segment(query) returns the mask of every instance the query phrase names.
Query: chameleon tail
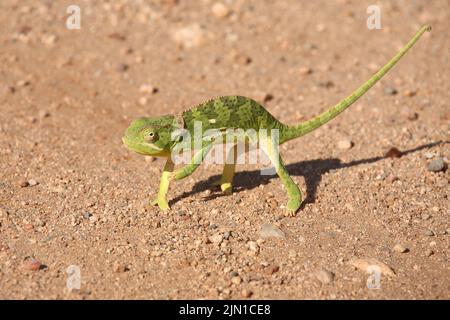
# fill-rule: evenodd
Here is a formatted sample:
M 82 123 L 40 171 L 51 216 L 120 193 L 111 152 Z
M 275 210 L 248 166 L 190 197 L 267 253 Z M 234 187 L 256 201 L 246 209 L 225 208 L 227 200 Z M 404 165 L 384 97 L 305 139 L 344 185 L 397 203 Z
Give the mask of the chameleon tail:
M 350 95 L 328 110 L 310 120 L 309 120 L 298 125 L 291 126 L 287 126 L 281 137 L 281 143 L 304 135 L 318 128 L 333 119 L 357 100 L 364 94 L 388 72 L 419 39 L 425 31 L 430 31 L 432 27 L 425 25 L 413 37 L 389 62 L 378 71 L 366 82 L 357 89 Z

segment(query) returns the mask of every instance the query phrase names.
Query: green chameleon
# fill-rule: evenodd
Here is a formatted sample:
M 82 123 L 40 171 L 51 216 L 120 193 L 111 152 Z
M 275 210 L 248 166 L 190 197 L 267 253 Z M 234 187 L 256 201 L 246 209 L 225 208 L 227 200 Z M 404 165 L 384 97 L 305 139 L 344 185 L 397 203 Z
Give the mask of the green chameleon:
M 384 66 L 367 81 L 350 95 L 328 110 L 310 120 L 304 122 L 297 125 L 287 125 L 280 122 L 262 106 L 252 99 L 238 96 L 230 96 L 222 97 L 205 102 L 177 116 L 168 115 L 151 118 L 144 117 L 133 121 L 126 131 L 122 141 L 131 150 L 140 154 L 167 158 L 160 182 L 160 187 L 157 197 L 151 205 L 158 205 L 160 209 L 165 210 L 169 208 L 166 196 L 169 188 L 170 181 L 184 179 L 196 170 L 211 148 L 213 143 L 221 143 L 228 129 L 240 128 L 244 130 L 251 129 L 257 130 L 264 129 L 269 133 L 263 138 L 268 140 L 265 150 L 288 194 L 287 208 L 290 215 L 294 216 L 300 207 L 302 199 L 300 190 L 287 171 L 278 152 L 278 145 L 290 140 L 304 135 L 318 128 L 337 116 L 357 100 L 388 72 L 418 40 L 424 32 L 432 30 L 430 26 L 423 26 L 405 46 Z M 202 137 L 201 141 L 190 162 L 181 168 L 175 169 L 175 164 L 172 156 L 176 147 L 185 142 L 182 135 L 173 133 L 183 129 L 193 136 L 196 122 L 201 124 L 203 130 L 216 129 L 221 134 L 209 137 Z M 226 194 L 231 194 L 236 162 L 236 143 L 228 155 L 233 161 L 226 161 L 221 178 L 217 183 Z M 270 134 L 275 128 L 278 133 L 278 139 L 275 143 Z M 257 140 L 263 139 L 258 135 Z

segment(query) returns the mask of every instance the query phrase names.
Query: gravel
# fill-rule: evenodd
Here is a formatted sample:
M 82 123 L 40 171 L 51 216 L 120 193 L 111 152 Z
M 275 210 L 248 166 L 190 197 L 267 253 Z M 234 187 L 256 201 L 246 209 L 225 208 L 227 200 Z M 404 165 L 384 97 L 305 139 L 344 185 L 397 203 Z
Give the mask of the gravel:
M 429 162 L 427 166 L 427 170 L 431 172 L 437 172 L 444 171 L 446 168 L 446 164 L 443 159 L 444 158 L 439 157 Z

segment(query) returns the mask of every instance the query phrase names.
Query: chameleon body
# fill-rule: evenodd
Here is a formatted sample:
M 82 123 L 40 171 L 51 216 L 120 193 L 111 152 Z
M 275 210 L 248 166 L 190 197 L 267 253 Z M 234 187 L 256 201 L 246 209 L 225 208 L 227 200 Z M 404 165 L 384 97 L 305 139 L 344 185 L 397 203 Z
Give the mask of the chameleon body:
M 198 167 L 214 143 L 220 140 L 225 134 L 226 130 L 237 128 L 245 130 L 252 129 L 257 131 L 263 129 L 268 131 L 267 137 L 276 128 L 278 135 L 278 142 L 268 138 L 265 150 L 286 190 L 288 195 L 287 209 L 291 215 L 295 215 L 300 207 L 302 200 L 299 188 L 289 175 L 278 152 L 278 145 L 306 134 L 318 128 L 337 116 L 363 95 L 394 66 L 411 47 L 416 43 L 423 33 L 430 30 L 430 26 L 424 26 L 415 35 L 393 58 L 367 81 L 347 97 L 331 108 L 308 121 L 295 125 L 289 125 L 281 123 L 260 104 L 249 98 L 238 96 L 230 96 L 222 97 L 205 102 L 177 116 L 169 115 L 151 118 L 144 117 L 133 121 L 126 131 L 122 140 L 129 149 L 141 154 L 168 158 L 162 174 L 158 196 L 151 204 L 156 204 L 163 210 L 168 209 L 167 194 L 171 180 L 180 180 L 192 174 Z M 202 139 L 190 163 L 176 170 L 172 155 L 175 149 L 184 140 L 174 133 L 180 130 L 188 132 L 191 137 L 195 136 L 195 123 L 201 123 L 203 131 L 214 129 L 218 131 L 219 135 L 209 139 Z M 228 156 L 235 159 L 227 159 L 221 178 L 216 184 L 227 194 L 231 194 L 236 162 L 236 145 L 233 151 Z M 262 139 L 259 135 L 256 139 Z

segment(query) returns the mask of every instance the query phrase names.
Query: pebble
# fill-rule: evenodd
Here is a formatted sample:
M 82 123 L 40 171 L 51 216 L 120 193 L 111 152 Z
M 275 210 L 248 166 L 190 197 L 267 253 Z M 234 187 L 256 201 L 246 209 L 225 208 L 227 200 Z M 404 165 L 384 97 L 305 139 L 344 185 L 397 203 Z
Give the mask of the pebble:
M 251 63 L 252 61 L 252 59 L 248 56 L 244 54 L 237 54 L 235 57 L 235 61 L 239 64 L 243 65 L 247 65 Z
M 430 249 L 429 249 L 425 251 L 425 255 L 428 257 L 429 257 L 434 254 L 434 251 Z
M 20 187 L 25 188 L 23 187 L 28 187 L 29 186 L 29 182 L 25 180 L 20 182 Z
M 267 223 L 263 224 L 259 233 L 259 236 L 262 238 L 269 238 L 273 237 L 275 238 L 284 239 L 286 238 L 285 234 L 282 230 L 275 226 Z
M 263 102 L 266 103 L 272 101 L 274 97 L 272 94 L 268 93 L 266 93 L 263 98 Z
M 85 219 L 91 219 L 89 218 L 93 215 L 89 212 L 85 212 L 84 211 L 83 216 Z
M 6 218 L 9 214 L 9 212 L 5 209 L 1 207 L 0 208 L 0 218 Z
M 428 229 L 428 231 L 427 229 L 424 233 L 425 236 L 431 236 L 429 237 L 434 236 L 434 232 L 433 231 Z
M 30 257 L 26 257 L 28 258 L 25 258 L 22 264 L 23 269 L 27 270 L 28 271 L 36 271 L 40 270 L 43 266 L 40 261 L 36 260 L 37 259 Z
M 400 150 L 395 147 L 392 147 L 385 153 L 385 157 L 394 158 L 398 158 L 402 156 L 403 154 Z
M 237 285 L 241 284 L 242 280 L 240 276 L 234 276 L 231 278 L 231 282 L 236 285 Z
M 410 250 L 406 247 L 400 244 L 396 244 L 393 248 L 394 251 L 400 253 L 405 253 L 409 251 Z
M 116 68 L 118 72 L 124 72 L 128 70 L 129 69 L 129 65 L 128 65 L 124 63 L 120 63 L 116 66 L 118 67 Z
M 372 258 L 360 258 L 358 259 L 354 259 L 349 261 L 349 264 L 360 270 L 370 273 L 373 272 L 371 268 L 373 266 L 377 266 L 380 270 L 382 274 L 389 276 L 395 276 L 395 272 L 386 264 L 377 260 L 378 259 Z
M 113 266 L 113 271 L 116 273 L 123 273 L 127 271 L 129 271 L 129 269 L 126 265 L 118 263 L 115 263 Z
M 278 265 L 275 265 L 271 264 L 266 267 L 265 272 L 267 275 L 271 275 L 279 271 L 279 269 L 280 269 Z
M 214 3 L 211 9 L 211 10 L 215 17 L 220 18 L 222 18 L 221 19 L 226 17 L 230 14 L 230 10 L 227 6 L 220 2 L 215 2 L 217 3 Z
M 253 292 L 247 289 L 243 289 L 241 292 L 241 296 L 244 298 L 248 298 L 252 296 Z
M 412 90 L 408 89 L 403 92 L 405 96 L 410 97 L 412 97 L 416 95 L 417 94 L 417 90 Z
M 325 269 L 320 269 L 310 274 L 310 277 L 319 281 L 323 284 L 329 284 L 332 282 L 333 282 L 335 275 L 331 272 Z
M 384 93 L 390 95 L 396 95 L 398 92 L 396 88 L 392 87 L 387 87 L 384 89 Z
M 139 87 L 139 91 L 142 93 L 149 94 L 154 94 L 158 92 L 159 91 L 158 88 L 155 87 L 149 84 L 143 84 Z
M 446 164 L 443 159 L 444 158 L 438 157 L 440 158 L 437 158 L 428 163 L 427 168 L 428 171 L 433 172 L 437 172 L 444 171 L 446 166 Z
M 352 141 L 347 139 L 342 139 L 344 140 L 340 140 L 337 145 L 339 149 L 343 150 L 347 150 L 351 148 L 353 146 L 353 142 Z
M 206 33 L 204 29 L 198 24 L 191 24 L 191 25 L 175 30 L 172 34 L 172 40 L 179 45 L 185 48 L 190 48 L 197 47 L 203 44 L 206 38 Z
M 141 97 L 139 100 L 139 104 L 142 105 L 146 105 L 148 101 L 149 100 L 145 97 Z
M 50 116 L 50 112 L 46 110 L 40 110 L 38 114 L 39 118 L 44 119 L 42 118 L 46 118 Z
M 35 179 L 31 179 L 29 180 L 28 181 L 28 185 L 31 186 L 35 186 L 39 184 Z
M 219 245 L 223 240 L 223 234 L 219 233 L 217 233 L 208 238 L 210 239 L 209 240 L 214 244 L 215 244 Z
M 41 39 L 42 43 L 46 44 L 47 45 L 53 45 L 58 39 L 58 37 L 56 35 L 52 34 L 45 34 Z
M 250 251 L 255 252 L 255 253 L 259 252 L 259 245 L 254 241 L 249 241 L 247 244 L 248 247 Z
M 312 74 L 313 70 L 311 68 L 307 67 L 302 67 L 299 69 L 299 73 L 302 75 L 307 75 Z

